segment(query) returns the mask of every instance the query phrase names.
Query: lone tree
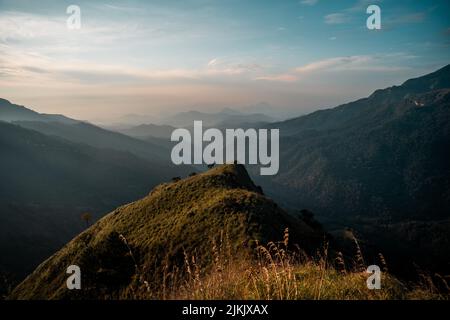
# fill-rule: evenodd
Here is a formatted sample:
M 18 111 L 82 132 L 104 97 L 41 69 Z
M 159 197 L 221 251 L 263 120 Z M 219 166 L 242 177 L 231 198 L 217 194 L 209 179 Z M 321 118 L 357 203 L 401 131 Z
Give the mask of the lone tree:
M 256 186 L 257 191 L 261 194 L 264 195 L 264 192 L 261 186 L 257 185 L 259 186 Z
M 89 227 L 89 224 L 92 218 L 92 214 L 89 212 L 84 212 L 86 213 L 82 213 L 81 218 L 86 223 L 86 227 Z

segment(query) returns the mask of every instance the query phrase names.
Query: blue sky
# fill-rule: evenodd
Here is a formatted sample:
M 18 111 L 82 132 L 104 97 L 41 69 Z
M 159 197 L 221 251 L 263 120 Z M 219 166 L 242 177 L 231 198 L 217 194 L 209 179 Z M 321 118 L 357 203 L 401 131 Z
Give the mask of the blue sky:
M 301 0 L 265 1 L 261 0 L 107 1 L 39 1 L 0 1 L 0 96 L 43 112 L 61 113 L 78 118 L 96 121 L 111 121 L 129 113 L 157 116 L 192 109 L 215 111 L 225 107 L 241 108 L 266 101 L 282 114 L 300 114 L 346 102 L 369 94 L 376 89 L 402 83 L 406 79 L 430 72 L 450 62 L 450 5 L 448 1 L 374 0 Z M 380 5 L 382 17 L 382 29 L 377 31 L 366 29 L 366 7 L 371 4 Z M 81 8 L 81 30 L 69 30 L 66 26 L 66 7 L 73 3 Z

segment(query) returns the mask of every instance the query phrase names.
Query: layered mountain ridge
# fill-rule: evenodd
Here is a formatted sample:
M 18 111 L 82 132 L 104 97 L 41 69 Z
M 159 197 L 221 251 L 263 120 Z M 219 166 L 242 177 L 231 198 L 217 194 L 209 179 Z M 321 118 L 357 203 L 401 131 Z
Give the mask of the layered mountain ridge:
M 280 173 L 276 176 L 265 179 L 256 177 L 272 196 L 286 205 L 306 207 L 325 217 L 340 219 L 360 217 L 382 217 L 393 220 L 412 219 L 440 219 L 448 217 L 450 201 L 450 65 L 429 75 L 406 81 L 403 85 L 376 91 L 369 97 L 331 109 L 315 112 L 309 115 L 269 125 L 280 130 Z

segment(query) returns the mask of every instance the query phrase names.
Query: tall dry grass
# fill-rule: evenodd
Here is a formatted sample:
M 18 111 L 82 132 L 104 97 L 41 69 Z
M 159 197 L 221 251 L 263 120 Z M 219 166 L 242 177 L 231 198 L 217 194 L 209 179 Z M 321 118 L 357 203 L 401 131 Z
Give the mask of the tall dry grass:
M 371 290 L 367 288 L 366 281 L 369 275 L 365 272 L 366 268 L 359 244 L 353 261 L 346 262 L 342 254 L 337 253 L 335 259 L 330 259 L 328 244 L 324 244 L 314 257 L 309 256 L 298 247 L 289 248 L 289 233 L 286 228 L 283 241 L 271 242 L 266 245 L 257 244 L 253 254 L 238 256 L 222 233 L 217 241 L 212 241 L 211 248 L 214 259 L 208 267 L 201 267 L 200 258 L 184 252 L 184 263 L 183 267 L 171 266 L 167 263 L 161 276 L 161 284 L 158 289 L 150 290 L 148 284 L 144 279 L 145 275 L 138 274 L 137 289 L 133 289 L 132 298 L 143 299 L 175 299 L 212 300 L 221 299 L 269 300 L 328 299 L 347 300 L 362 299 L 366 300 L 389 299 L 449 299 L 448 295 L 437 289 L 432 278 L 423 274 L 422 282 L 406 285 L 388 273 L 385 258 L 380 254 L 380 266 L 383 270 L 380 290 Z M 345 265 L 353 265 L 350 271 Z M 447 285 L 445 278 L 440 278 Z

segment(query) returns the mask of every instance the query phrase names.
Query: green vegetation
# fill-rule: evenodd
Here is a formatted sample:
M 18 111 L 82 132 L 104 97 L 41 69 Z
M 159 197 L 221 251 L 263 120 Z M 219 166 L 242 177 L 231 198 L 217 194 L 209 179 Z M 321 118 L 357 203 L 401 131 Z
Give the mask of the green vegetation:
M 83 214 L 82 212 L 81 219 L 86 223 L 86 227 L 89 227 L 89 225 L 92 219 L 92 214 L 89 212 L 84 212 Z
M 289 227 L 293 239 L 308 249 L 320 243 L 323 236 L 298 219 L 290 217 L 271 200 L 258 193 L 258 189 L 250 179 L 244 167 L 239 165 L 219 166 L 207 172 L 176 182 L 159 185 L 145 198 L 117 209 L 99 221 L 42 264 L 15 290 L 13 297 L 24 298 L 58 298 L 74 294 L 65 289 L 64 272 L 69 264 L 78 264 L 83 272 L 84 288 L 83 296 L 91 297 L 123 295 L 132 284 L 132 278 L 138 274 L 145 274 L 146 280 L 152 288 L 159 288 L 165 266 L 179 266 L 183 264 L 185 254 L 202 256 L 202 268 L 207 268 L 213 259 L 210 248 L 212 241 L 216 241 L 222 232 L 228 237 L 231 250 L 238 255 L 247 255 L 257 240 L 263 243 L 278 237 L 284 228 Z M 132 250 L 136 265 L 130 262 L 128 246 Z M 127 238 L 127 246 L 124 246 L 121 237 Z
M 74 239 L 49 259 L 43 263 L 14 290 L 10 299 L 203 299 L 373 299 L 442 298 L 437 292 L 422 286 L 419 291 L 405 286 L 389 274 L 384 276 L 384 288 L 379 291 L 368 290 L 365 286 L 366 275 L 360 272 L 339 268 L 332 254 L 328 254 L 327 240 L 321 230 L 313 228 L 300 219 L 289 216 L 271 200 L 262 195 L 250 179 L 244 167 L 240 165 L 224 165 L 180 181 L 159 185 L 145 198 L 117 209 L 99 221 Z M 65 286 L 66 268 L 73 263 L 81 267 L 82 273 L 82 290 L 68 291 Z M 271 243 L 272 239 L 281 239 L 281 243 Z M 308 220 L 312 219 L 310 214 L 304 213 Z

